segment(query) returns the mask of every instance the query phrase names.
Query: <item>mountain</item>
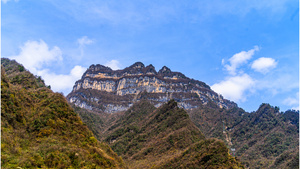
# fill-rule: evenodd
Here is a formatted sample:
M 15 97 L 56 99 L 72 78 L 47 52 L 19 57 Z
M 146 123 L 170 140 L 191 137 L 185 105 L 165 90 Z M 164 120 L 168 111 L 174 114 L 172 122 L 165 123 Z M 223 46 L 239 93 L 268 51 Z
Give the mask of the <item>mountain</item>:
M 230 155 L 224 142 L 216 139 L 206 139 L 202 133 L 191 121 L 187 112 L 183 109 L 178 107 L 177 102 L 172 99 L 167 103 L 157 108 L 155 108 L 148 100 L 144 99 L 135 104 L 125 112 L 121 114 L 111 122 L 107 129 L 102 132 L 102 139 L 109 144 L 114 151 L 120 155 L 129 166 L 131 168 L 216 168 L 243 168 L 239 161 Z
M 178 103 L 179 107 L 187 109 L 196 108 L 200 105 L 204 105 L 213 102 L 222 108 L 227 108 L 236 107 L 236 104 L 225 99 L 220 95 L 216 93 L 207 85 L 203 82 L 191 79 L 179 72 L 174 72 L 165 66 L 157 72 L 153 65 L 144 66 L 144 64 L 140 62 L 136 62 L 136 63 L 122 70 L 112 70 L 111 68 L 101 65 L 91 65 L 83 75 L 81 79 L 76 82 L 71 93 L 67 97 L 68 101 L 80 107 L 92 110 L 98 110 L 110 113 L 121 111 L 125 111 L 135 103 L 143 98 L 147 98 L 156 108 L 173 98 Z
M 122 70 L 114 71 L 107 67 L 99 65 L 92 65 L 76 83 L 71 93 L 65 99 L 61 94 L 53 93 L 40 77 L 33 75 L 17 62 L 1 58 L 1 164 L 3 168 L 128 168 L 163 168 L 244 168 L 299 168 L 299 111 L 290 110 L 285 112 L 279 112 L 279 108 L 263 103 L 256 112 L 249 113 L 240 108 L 234 103 L 223 98 L 212 90 L 205 83 L 191 79 L 178 72 L 173 72 L 165 66 L 157 72 L 152 65 L 146 67 L 140 62 Z M 73 108 L 66 101 L 70 101 Z M 127 164 L 125 166 L 122 157 Z
M 189 115 L 194 123 L 204 134 L 206 136 L 210 138 L 217 138 L 222 140 L 227 144 L 228 148 L 232 149 L 231 153 L 238 157 L 245 166 L 251 168 L 299 168 L 299 111 L 292 111 L 290 110 L 284 113 L 279 111 L 279 107 L 273 107 L 268 104 L 262 104 L 256 112 L 249 113 L 240 108 L 225 109 L 221 109 L 216 106 L 203 106 L 189 111 Z
M 1 167 L 4 168 L 126 168 L 123 160 L 114 153 L 108 145 L 102 142 L 99 142 L 70 106 L 64 96 L 58 93 L 54 93 L 46 86 L 41 78 L 33 75 L 17 62 L 2 58 L 1 73 Z
M 126 160 L 130 159 L 136 161 L 132 164 L 137 164 L 139 158 L 156 159 L 147 153 L 141 155 L 139 154 L 145 150 L 139 149 L 137 142 L 132 139 L 138 136 L 144 127 L 148 123 L 147 119 L 151 119 L 151 114 L 158 113 L 162 106 L 172 99 L 176 101 L 179 108 L 182 108 L 188 113 L 190 121 L 186 125 L 194 124 L 207 139 L 202 139 L 203 143 L 210 139 L 215 143 L 225 144 L 231 154 L 241 160 L 242 164 L 250 168 L 298 168 L 299 158 L 299 111 L 288 111 L 279 113 L 279 107 L 273 107 L 268 104 L 262 104 L 257 111 L 250 113 L 246 112 L 231 101 L 222 98 L 222 96 L 211 90 L 210 87 L 203 82 L 191 79 L 179 72 L 173 72 L 165 66 L 160 71 L 156 72 L 155 68 L 151 65 L 145 67 L 143 63 L 138 62 L 124 69 L 115 71 L 107 67 L 100 65 L 91 65 L 83 75 L 81 79 L 76 82 L 71 93 L 67 97 L 68 101 L 72 103 L 78 113 L 83 120 L 95 134 L 99 140 L 104 140 L 120 155 Z M 186 146 L 185 150 L 179 149 L 177 155 L 166 160 L 158 166 L 168 167 L 169 166 L 177 166 L 198 168 L 203 165 L 196 162 L 190 158 L 199 157 L 199 149 L 201 140 L 194 142 L 189 142 L 190 146 Z M 128 153 L 132 140 L 135 146 L 133 146 L 135 151 Z M 127 123 L 134 118 L 134 130 Z M 144 106 L 140 102 L 145 100 L 151 104 Z M 136 108 L 136 104 L 143 108 L 138 111 L 131 110 Z M 141 147 L 146 147 L 149 145 L 143 143 Z M 155 123 L 154 128 L 161 124 Z M 215 142 L 215 138 L 220 139 Z M 130 128 L 121 128 L 126 126 Z M 196 151 L 189 151 L 191 149 Z

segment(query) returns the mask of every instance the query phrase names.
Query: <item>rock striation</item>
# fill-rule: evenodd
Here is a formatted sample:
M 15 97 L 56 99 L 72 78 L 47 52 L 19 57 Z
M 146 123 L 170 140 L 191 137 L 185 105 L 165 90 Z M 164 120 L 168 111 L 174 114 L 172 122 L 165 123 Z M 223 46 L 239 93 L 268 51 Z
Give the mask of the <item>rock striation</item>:
M 152 64 L 145 66 L 142 62 L 137 62 L 132 65 L 122 70 L 113 70 L 110 68 L 99 64 L 95 65 L 91 65 L 83 75 L 81 79 L 76 82 L 71 93 L 67 97 L 68 101 L 80 107 L 92 110 L 101 110 L 110 113 L 126 110 L 136 102 L 142 99 L 146 99 L 148 100 L 157 107 L 170 100 L 173 99 L 178 102 L 179 106 L 186 109 L 190 109 L 195 108 L 202 104 L 207 104 L 212 101 L 222 108 L 229 108 L 237 106 L 236 104 L 225 99 L 220 95 L 213 91 L 208 85 L 203 82 L 186 77 L 185 75 L 179 72 L 173 72 L 168 67 L 164 66 L 157 72 Z

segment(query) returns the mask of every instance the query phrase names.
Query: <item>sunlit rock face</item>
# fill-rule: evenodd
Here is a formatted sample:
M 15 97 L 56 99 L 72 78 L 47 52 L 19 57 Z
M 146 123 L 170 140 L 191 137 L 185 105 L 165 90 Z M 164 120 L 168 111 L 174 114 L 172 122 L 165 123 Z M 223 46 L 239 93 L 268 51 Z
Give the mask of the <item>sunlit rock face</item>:
M 144 63 L 138 62 L 122 70 L 112 70 L 111 68 L 101 65 L 91 65 L 83 75 L 81 79 L 76 82 L 71 93 L 67 97 L 68 101 L 78 106 L 94 110 L 101 110 L 110 113 L 127 110 L 134 102 L 143 99 L 148 99 L 157 107 L 171 99 L 175 99 L 180 107 L 187 109 L 195 108 L 202 104 L 208 104 L 210 101 L 215 103 L 222 108 L 228 108 L 236 106 L 236 104 L 225 99 L 220 95 L 211 90 L 210 87 L 203 82 L 189 78 L 179 72 L 174 72 L 165 66 L 157 72 L 152 64 L 145 67 Z

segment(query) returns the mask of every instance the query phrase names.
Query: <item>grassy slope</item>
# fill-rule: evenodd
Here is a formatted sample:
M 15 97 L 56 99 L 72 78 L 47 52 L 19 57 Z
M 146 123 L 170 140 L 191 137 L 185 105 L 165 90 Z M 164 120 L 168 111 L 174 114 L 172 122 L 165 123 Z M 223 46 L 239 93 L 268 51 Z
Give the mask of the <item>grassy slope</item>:
M 116 155 L 107 144 L 97 141 L 92 133 L 68 104 L 65 98 L 60 94 L 54 93 L 46 87 L 41 79 L 35 77 L 15 62 L 3 59 L 1 60 L 5 67 L 1 69 L 1 168 L 15 168 L 19 167 L 26 168 L 126 168 L 121 158 Z M 8 70 L 10 74 L 6 75 L 4 69 Z

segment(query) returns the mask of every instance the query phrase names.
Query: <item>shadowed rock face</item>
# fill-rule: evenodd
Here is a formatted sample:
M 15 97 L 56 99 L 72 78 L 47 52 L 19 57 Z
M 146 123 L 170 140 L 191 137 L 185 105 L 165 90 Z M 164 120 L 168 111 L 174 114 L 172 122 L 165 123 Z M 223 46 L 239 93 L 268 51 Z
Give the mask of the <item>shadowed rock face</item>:
M 81 79 L 76 82 L 71 93 L 67 97 L 70 103 L 74 103 L 78 106 L 90 109 L 102 110 L 109 113 L 121 111 L 128 109 L 132 104 L 141 99 L 145 98 L 149 100 L 157 107 L 171 99 L 176 100 L 179 104 L 179 106 L 188 109 L 195 108 L 202 104 L 206 104 L 211 101 L 216 103 L 220 107 L 228 108 L 237 106 L 236 104 L 225 99 L 220 95 L 211 90 L 210 87 L 203 82 L 186 77 L 185 75 L 179 72 L 172 72 L 169 68 L 165 66 L 157 72 L 152 64 L 146 66 L 140 62 L 136 62 L 136 63 L 122 70 L 112 70 L 111 68 L 101 65 L 91 65 L 83 75 Z

